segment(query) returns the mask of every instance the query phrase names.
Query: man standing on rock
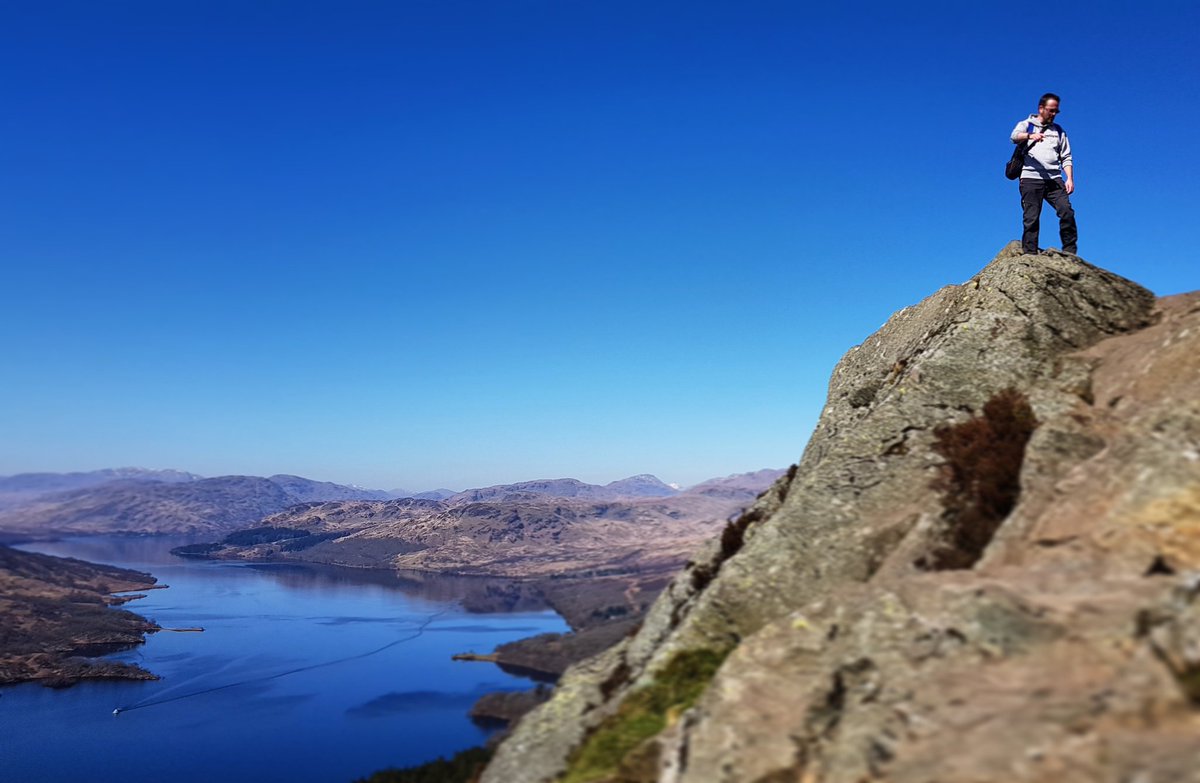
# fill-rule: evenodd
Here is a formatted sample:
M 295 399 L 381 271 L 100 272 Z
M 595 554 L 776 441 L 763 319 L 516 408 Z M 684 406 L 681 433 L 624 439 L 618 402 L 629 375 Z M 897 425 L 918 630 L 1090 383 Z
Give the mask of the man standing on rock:
M 1038 251 L 1039 225 L 1043 199 L 1051 204 L 1059 217 L 1062 249 L 1071 254 L 1077 254 L 1077 230 L 1074 212 L 1068 196 L 1074 191 L 1072 154 L 1066 132 L 1054 121 L 1059 111 L 1059 96 L 1047 92 L 1039 100 L 1038 111 L 1016 125 L 1011 135 L 1013 143 L 1027 145 L 1023 168 L 1019 181 L 1019 188 L 1023 210 L 1023 253 L 1036 255 Z

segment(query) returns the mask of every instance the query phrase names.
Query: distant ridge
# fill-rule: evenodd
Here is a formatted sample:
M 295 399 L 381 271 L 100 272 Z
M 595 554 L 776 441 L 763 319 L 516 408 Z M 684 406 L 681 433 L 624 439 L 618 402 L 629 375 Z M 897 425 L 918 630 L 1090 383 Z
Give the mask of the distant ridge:
M 62 474 L 39 473 L 0 478 L 0 532 L 24 536 L 78 534 L 133 533 L 141 534 L 213 532 L 222 534 L 247 527 L 294 506 L 329 503 L 365 501 L 381 502 L 408 497 L 455 507 L 478 503 L 512 503 L 551 499 L 587 502 L 648 500 L 700 496 L 726 500 L 755 495 L 782 471 L 765 471 L 713 479 L 680 492 L 651 474 L 638 474 L 603 485 L 591 484 L 572 478 L 542 479 L 457 491 L 440 489 L 417 493 L 365 489 L 291 475 L 203 477 L 182 471 L 123 468 L 80 473 Z
M 417 499 L 442 500 L 451 497 L 456 494 L 455 490 L 442 488 L 408 495 L 404 495 L 400 497 L 412 497 Z
M 139 480 L 169 482 L 186 482 L 198 480 L 204 477 L 197 474 L 170 469 L 156 470 L 134 467 L 122 467 L 83 472 L 57 473 L 44 472 L 24 473 L 0 478 L 0 493 L 23 492 L 45 492 L 75 489 L 120 480 Z
M 451 504 L 519 499 L 540 496 L 594 500 L 609 500 L 648 497 L 669 497 L 680 493 L 651 474 L 640 474 L 603 485 L 589 484 L 573 478 L 543 479 L 466 490 L 452 495 L 446 499 Z
M 605 489 L 609 490 L 622 497 L 667 497 L 678 494 L 679 490 L 666 484 L 656 477 L 650 474 L 640 474 L 606 484 Z
M 134 467 L 122 467 L 83 472 L 58 473 L 40 472 L 23 473 L 0 478 L 0 510 L 16 507 L 48 493 L 71 491 L 118 481 L 148 481 L 168 483 L 184 483 L 203 479 L 201 475 L 175 470 L 156 470 Z
M 314 502 L 391 499 L 392 494 L 378 490 L 366 490 L 289 475 L 278 475 L 267 478 L 248 476 L 201 477 L 177 471 L 147 471 L 139 469 L 121 469 L 83 474 L 27 474 L 4 479 L 6 491 L 0 489 L 0 530 L 23 535 L 128 533 L 150 534 L 165 533 L 224 532 L 253 524 L 256 520 L 298 504 Z
M 749 489 L 756 489 L 764 486 L 768 486 L 785 473 L 783 469 L 763 469 L 758 471 L 710 479 L 688 488 L 686 492 L 690 494 L 700 494 L 715 497 L 730 497 L 737 496 Z
M 336 500 L 386 500 L 397 497 L 389 492 L 381 490 L 371 490 L 328 482 L 316 481 L 293 475 L 278 474 L 268 477 L 268 480 L 276 484 L 299 502 L 320 502 Z

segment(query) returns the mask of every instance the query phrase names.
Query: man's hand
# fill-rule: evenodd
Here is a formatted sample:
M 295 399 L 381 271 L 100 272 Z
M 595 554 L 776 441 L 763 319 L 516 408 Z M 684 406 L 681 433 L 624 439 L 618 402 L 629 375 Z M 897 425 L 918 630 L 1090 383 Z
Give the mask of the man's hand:
M 1073 179 L 1068 178 L 1066 181 L 1064 186 L 1065 190 L 1068 195 L 1072 194 L 1074 190 L 1074 184 Z
M 1037 142 L 1042 140 L 1045 138 L 1044 134 L 1039 132 L 1031 133 L 1028 137 L 1029 141 Z

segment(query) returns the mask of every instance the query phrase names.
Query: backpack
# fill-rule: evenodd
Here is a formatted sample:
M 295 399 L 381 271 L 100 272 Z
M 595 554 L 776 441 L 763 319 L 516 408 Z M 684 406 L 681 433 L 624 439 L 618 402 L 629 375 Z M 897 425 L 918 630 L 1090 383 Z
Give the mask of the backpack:
M 1018 142 L 1015 149 L 1005 167 L 1005 175 L 1007 179 L 1014 180 L 1020 177 L 1024 164 L 1024 159 L 1029 150 L 1032 148 L 1033 144 L 1024 145 Z M 1027 133 L 1031 133 L 1033 128 L 1032 121 L 1027 126 Z

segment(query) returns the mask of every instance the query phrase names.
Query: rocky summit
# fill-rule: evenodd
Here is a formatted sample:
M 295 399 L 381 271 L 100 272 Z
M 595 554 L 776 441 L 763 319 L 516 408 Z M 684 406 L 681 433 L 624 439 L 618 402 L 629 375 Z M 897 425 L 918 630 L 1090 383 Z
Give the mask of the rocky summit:
M 896 313 L 879 331 L 848 352 L 834 371 L 824 412 L 801 460 L 677 574 L 636 633 L 567 671 L 550 700 L 525 717 L 499 749 L 483 775 L 483 783 L 617 783 L 950 782 L 1097 781 L 1152 783 L 1200 780 L 1200 293 L 1164 298 L 1067 253 L 1025 256 L 1013 242 L 977 275 Z

